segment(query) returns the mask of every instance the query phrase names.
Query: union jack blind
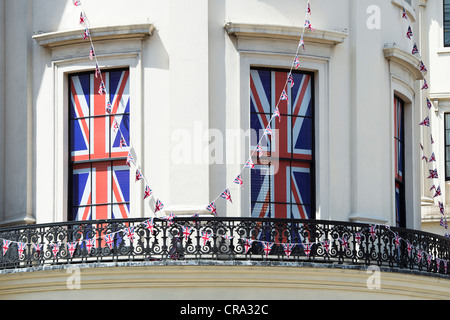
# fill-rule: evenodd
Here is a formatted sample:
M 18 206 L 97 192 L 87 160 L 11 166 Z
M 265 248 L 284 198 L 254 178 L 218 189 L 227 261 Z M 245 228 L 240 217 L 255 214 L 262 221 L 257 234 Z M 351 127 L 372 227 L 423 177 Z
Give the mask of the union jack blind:
M 404 173 L 404 104 L 402 100 L 397 97 L 394 97 L 394 143 L 395 157 L 394 161 L 395 173 L 395 201 L 396 221 L 396 225 L 400 227 L 405 227 L 405 208 Z
M 250 72 L 250 93 L 251 127 L 256 134 L 252 134 L 251 148 L 255 149 L 276 107 L 283 90 L 286 89 L 287 100 L 283 100 L 277 105 L 282 117 L 273 119 L 271 123 L 273 135 L 262 139 L 262 155 L 254 153 L 255 168 L 251 170 L 251 217 L 297 218 L 306 219 L 315 218 L 314 165 L 314 126 L 313 89 L 313 74 L 302 72 L 292 72 L 292 82 L 285 86 L 289 71 L 259 68 L 252 68 Z
M 101 84 L 101 77 L 96 77 L 94 72 L 89 72 L 71 75 L 69 79 L 69 146 L 70 172 L 69 219 L 77 221 L 82 220 L 118 218 L 129 218 L 129 167 L 125 164 L 129 148 L 121 146 L 120 141 L 122 135 L 129 146 L 129 124 L 130 112 L 129 73 L 128 69 L 106 71 L 101 74 L 105 85 L 107 94 L 100 94 L 98 90 Z M 105 111 L 109 101 L 112 110 L 110 114 Z

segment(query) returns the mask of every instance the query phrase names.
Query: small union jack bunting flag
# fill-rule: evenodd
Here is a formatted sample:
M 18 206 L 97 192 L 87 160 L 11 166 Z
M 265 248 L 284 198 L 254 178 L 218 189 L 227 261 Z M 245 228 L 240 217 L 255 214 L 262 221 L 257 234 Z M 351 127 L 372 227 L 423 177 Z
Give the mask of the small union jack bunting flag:
M 101 95 L 106 94 L 106 89 L 105 85 L 103 81 L 101 81 L 101 83 L 99 87 L 98 93 Z
M 234 180 L 233 182 L 236 184 L 241 185 L 243 185 L 243 181 L 241 175 L 239 174 Z
M 293 87 L 295 83 L 294 84 L 294 80 L 293 77 L 291 73 L 289 73 L 288 80 L 290 82 L 291 88 Z
M 263 155 L 263 150 L 260 144 L 258 144 L 256 148 L 257 154 L 258 152 L 258 157 L 262 157 Z
M 429 170 L 429 174 L 428 179 L 438 179 L 438 174 L 437 169 L 431 169 L 433 170 Z
M 440 186 L 438 186 L 436 190 L 435 194 L 433 198 L 437 197 L 442 195 Z
M 82 24 L 86 22 L 86 19 L 82 11 L 80 15 L 80 19 L 79 23 Z
M 293 247 L 295 246 L 295 244 L 287 243 L 283 243 L 283 248 L 286 255 L 289 260 L 290 255 L 291 255 Z
M 396 247 L 397 248 L 398 248 L 400 244 L 401 238 L 399 235 L 399 234 L 396 233 L 395 235 L 395 239 L 394 239 Z
M 419 125 L 426 126 L 428 126 L 429 128 L 430 124 L 429 116 L 428 116 L 420 123 L 419 124 Z
M 306 48 L 305 50 L 305 45 L 304 41 L 303 36 L 302 36 L 299 42 L 299 47 L 302 47 L 305 52 Z
M 279 110 L 278 105 L 275 109 L 274 114 L 274 116 L 279 118 L 279 123 L 281 120 L 281 114 Z
M 300 67 L 300 61 L 298 56 L 295 56 L 293 66 L 294 64 L 294 68 L 297 69 Z
M 212 235 L 212 233 L 209 233 L 202 231 L 202 237 L 201 237 L 203 241 L 203 246 L 206 246 L 208 242 L 209 242 Z
M 144 226 L 149 230 L 152 235 L 154 226 L 153 219 L 153 218 L 151 218 L 143 222 Z
M 134 238 L 134 228 L 133 226 L 131 227 L 126 228 L 123 230 L 130 241 L 133 242 Z
M 429 88 L 427 82 L 425 78 L 424 77 L 424 82 L 422 88 L 420 89 L 424 90 Z
M 97 63 L 96 64 L 95 78 L 98 78 L 101 74 L 100 68 L 99 67 Z
M 419 53 L 418 48 L 416 44 L 417 43 L 414 43 L 413 48 L 411 53 L 414 55 Z
M 264 132 L 264 135 L 272 135 L 272 130 L 270 124 L 266 127 L 266 128 Z
M 190 235 L 193 229 L 192 227 L 185 226 L 181 226 L 183 235 L 184 235 L 185 239 L 185 241 L 188 241 Z
M 265 254 L 267 258 L 272 248 L 274 243 L 268 242 L 264 242 L 262 243 L 263 245 L 263 249 L 265 253 Z
M 84 33 L 83 41 L 84 40 L 85 40 L 89 39 L 90 35 L 90 32 L 88 28 L 86 26 Z
M 107 234 L 103 236 L 103 238 L 110 249 L 113 249 L 114 245 L 114 234 Z
M 412 30 L 410 26 L 408 26 L 408 28 L 406 36 L 408 39 L 412 39 L 410 38 L 414 35 L 413 34 Z
M 284 100 L 288 101 L 288 96 L 285 90 L 283 90 L 281 95 L 280 100 Z
M 313 243 L 302 243 L 303 247 L 303 249 L 308 259 L 309 259 L 310 256 Z
M 323 248 L 324 248 L 327 253 L 329 253 L 330 247 L 330 241 L 328 240 L 326 240 L 321 243 Z
M 18 252 L 19 258 L 20 258 L 25 250 L 27 244 L 25 243 L 18 242 L 17 244 L 18 246 Z
M 91 60 L 94 60 L 95 58 L 95 52 L 93 46 L 91 45 L 90 55 L 89 56 Z
M 41 244 L 33 244 L 33 247 L 38 254 L 38 255 L 40 254 L 42 250 L 42 246 L 44 245 Z
M 74 5 L 77 6 L 81 6 L 81 4 L 80 0 L 73 0 Z
M 135 181 L 136 182 L 140 180 L 143 179 L 143 175 L 141 173 L 139 169 L 137 169 L 136 171 L 135 178 L 136 176 Z
M 70 254 L 70 257 L 73 258 L 74 253 L 76 249 L 77 243 L 78 242 L 70 242 L 72 243 L 67 243 L 67 248 Z
M 217 216 L 217 212 L 215 203 L 214 201 L 210 203 L 206 208 L 206 209 L 212 213 L 213 213 L 214 216 Z
M 226 200 L 229 200 L 232 204 L 231 194 L 228 188 L 224 190 L 220 196 L 222 198 Z
M 436 159 L 434 151 L 430 157 L 429 161 L 427 162 L 436 162 Z
M 158 198 L 155 204 L 155 211 L 154 211 L 155 213 L 163 209 L 164 207 L 164 205 Z
M 248 252 L 251 247 L 253 245 L 251 244 L 255 241 L 251 239 L 241 239 L 244 241 L 244 245 L 245 253 L 249 253 Z
M 309 30 L 314 32 L 315 31 L 311 24 L 312 23 L 308 20 L 305 20 L 305 27 L 309 29 Z
M 402 9 L 402 18 L 407 19 L 408 19 L 406 11 L 404 7 Z
M 347 238 L 347 237 L 344 236 L 344 237 L 338 239 L 339 241 L 346 250 L 348 249 L 348 245 L 349 245 Z
M 131 163 L 134 163 L 134 159 L 130 151 L 129 152 L 127 158 L 126 164 L 130 167 L 131 167 Z
M 105 110 L 107 114 L 111 114 L 112 110 L 112 107 L 110 102 L 108 99 L 106 108 Z M 115 126 L 114 129 L 116 129 Z
M 245 166 L 247 168 L 255 169 L 254 168 L 254 164 L 250 158 L 246 163 Z
M 355 236 L 355 241 L 356 239 L 358 245 L 359 244 L 361 243 L 361 238 L 362 232 L 360 231 L 358 232 L 357 232 Z
M 167 221 L 169 223 L 166 225 L 171 226 L 174 222 L 173 220 L 175 217 L 174 213 L 170 213 L 169 215 L 162 218 L 163 219 Z
M 54 256 L 54 258 L 56 258 L 60 248 L 60 243 L 53 243 L 52 246 L 52 252 Z
M 147 184 L 144 191 L 144 195 L 143 200 L 144 200 L 149 197 L 150 197 L 152 193 L 152 190 Z
M 92 249 L 95 245 L 95 238 L 91 238 L 93 239 L 87 239 L 85 240 L 85 244 L 87 252 L 88 253 L 90 253 Z
M 11 240 L 7 240 L 3 239 L 3 246 L 2 244 L 3 252 L 3 256 L 5 255 L 10 246 L 11 242 Z
M 420 71 L 425 72 L 427 72 L 427 69 L 424 63 L 423 62 L 422 60 L 419 65 Z
M 407 242 L 407 246 L 408 256 L 411 257 L 411 253 L 413 248 L 411 243 Z
M 376 227 L 377 226 L 374 225 L 370 226 L 369 231 L 370 235 L 371 233 L 372 240 L 375 240 L 376 231 Z

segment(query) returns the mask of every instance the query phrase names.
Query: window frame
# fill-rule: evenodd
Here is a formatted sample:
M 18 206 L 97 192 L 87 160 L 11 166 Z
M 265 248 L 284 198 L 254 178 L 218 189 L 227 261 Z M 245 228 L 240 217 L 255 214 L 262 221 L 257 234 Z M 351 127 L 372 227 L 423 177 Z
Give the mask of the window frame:
M 443 36 L 442 34 L 443 47 L 446 48 L 450 47 L 450 17 L 449 15 L 448 20 L 446 20 L 446 12 L 445 10 L 447 5 L 449 10 L 450 10 L 450 0 L 443 0 L 442 5 L 442 18 L 443 16 L 442 24 Z M 448 23 L 448 28 L 446 28 L 446 23 Z M 446 35 L 446 34 L 448 35 L 448 40 Z M 446 33 L 446 29 L 448 30 Z
M 83 75 L 88 75 L 90 76 L 95 74 L 95 70 L 88 70 L 86 71 L 75 71 L 67 74 L 67 123 L 67 139 L 68 146 L 67 150 L 68 154 L 67 161 L 68 174 L 67 181 L 68 185 L 67 204 L 67 217 L 68 221 L 74 221 L 75 216 L 74 212 L 74 208 L 108 206 L 112 214 L 114 205 L 123 205 L 128 206 L 128 212 L 131 212 L 131 183 L 128 187 L 129 199 L 123 202 L 114 202 L 113 181 L 114 167 L 121 167 L 126 166 L 127 156 L 111 157 L 113 145 L 111 130 L 108 130 L 109 136 L 109 157 L 105 158 L 91 158 L 91 134 L 88 135 L 89 143 L 88 150 L 89 159 L 77 160 L 73 160 L 72 155 L 72 120 L 87 119 L 90 123 L 92 119 L 109 118 L 109 124 L 113 120 L 115 116 L 128 116 L 128 127 L 129 139 L 131 134 L 131 110 L 127 112 L 111 114 L 106 113 L 99 115 L 89 115 L 82 117 L 72 117 L 70 109 L 71 103 L 71 84 L 72 77 Z M 90 189 L 93 193 L 92 182 L 93 164 L 105 164 L 107 168 L 109 163 L 110 184 L 111 188 L 109 201 L 105 203 L 98 203 L 87 205 L 74 205 L 73 175 L 74 167 L 78 165 L 90 165 L 90 172 L 91 176 L 90 183 Z M 113 72 L 129 71 L 127 82 L 131 82 L 131 71 L 129 66 L 106 69 L 102 69 L 102 75 Z M 89 88 L 92 89 L 94 94 L 98 94 L 94 86 L 89 85 Z M 107 87 L 106 94 L 111 95 L 111 90 Z M 120 166 L 113 163 L 122 162 Z M 128 178 L 130 175 L 130 168 L 128 168 Z M 131 100 L 131 87 L 129 94 Z M 122 152 L 128 152 L 127 148 Z
M 447 138 L 447 132 L 450 132 L 450 129 L 447 129 L 447 117 L 450 125 L 450 112 L 444 112 L 444 147 L 445 167 L 445 181 L 450 181 L 450 170 L 447 170 L 447 163 L 450 163 L 450 158 L 448 157 L 447 156 L 447 147 L 450 148 L 450 142 Z
M 397 210 L 395 216 L 396 227 L 406 227 L 406 182 L 405 184 L 406 176 L 406 169 L 405 152 L 406 148 L 405 146 L 406 142 L 405 135 L 405 103 L 403 99 L 396 95 L 394 95 L 394 113 L 396 116 L 397 110 L 397 102 L 401 103 L 401 116 L 402 120 L 401 131 L 401 138 L 396 137 L 396 130 L 394 130 L 394 143 L 398 145 L 399 141 L 401 145 L 402 162 L 401 164 L 403 169 L 402 172 L 402 180 L 397 179 L 397 168 L 394 178 L 394 191 L 399 183 L 400 186 L 399 191 L 399 212 L 397 216 Z M 396 153 L 396 159 L 393 160 L 397 163 L 398 157 Z M 396 205 L 397 208 L 397 202 Z
M 294 158 L 292 151 L 290 157 L 272 157 L 272 142 L 268 140 L 269 151 L 264 153 L 263 157 L 259 157 L 256 153 L 252 158 L 255 165 L 263 166 L 267 165 L 270 173 L 271 159 L 281 161 L 289 161 L 290 177 L 292 184 L 292 163 L 305 163 L 309 164 L 310 188 L 310 203 L 304 205 L 310 208 L 310 220 L 316 219 L 316 202 L 317 200 L 316 193 L 316 127 L 315 92 L 315 73 L 310 71 L 298 70 L 291 70 L 292 73 L 307 75 L 311 77 L 310 82 L 311 87 L 310 91 L 311 95 L 311 114 L 308 116 L 298 116 L 291 114 L 285 114 L 281 113 L 281 117 L 309 118 L 311 121 L 311 160 Z M 252 216 L 252 208 L 255 203 L 268 204 L 268 217 L 273 218 L 275 217 L 272 207 L 274 205 L 285 205 L 290 206 L 290 219 L 293 215 L 293 205 L 296 204 L 291 191 L 289 195 L 290 203 L 284 202 L 272 201 L 273 198 L 272 194 L 269 201 L 252 201 L 252 197 L 250 193 L 250 216 Z M 249 73 L 249 77 L 252 70 L 260 70 L 272 72 L 282 72 L 286 74 L 286 80 L 289 73 L 290 69 L 262 66 L 250 66 Z M 260 114 L 271 117 L 274 111 L 275 107 L 272 102 L 277 103 L 279 96 L 274 99 L 271 98 L 270 109 L 270 113 L 262 112 L 253 112 L 249 107 L 249 118 L 251 119 L 253 114 Z M 291 150 L 293 150 L 294 143 L 292 126 L 290 132 Z M 270 191 L 274 179 L 273 175 L 269 173 L 269 189 Z M 250 173 L 250 181 L 252 181 L 252 170 Z M 251 148 L 254 149 L 252 142 L 250 141 Z M 253 130 L 252 125 L 250 121 L 250 129 Z M 278 121 L 275 117 L 272 121 Z

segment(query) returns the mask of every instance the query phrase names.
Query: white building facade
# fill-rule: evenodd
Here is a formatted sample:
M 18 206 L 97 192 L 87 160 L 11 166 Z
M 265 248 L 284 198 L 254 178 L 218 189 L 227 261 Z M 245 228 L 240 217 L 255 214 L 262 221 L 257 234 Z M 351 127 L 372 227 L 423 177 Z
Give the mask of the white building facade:
M 99 67 L 105 77 L 117 70 L 127 73 L 126 95 L 129 102 L 126 143 L 131 145 L 135 162 L 154 193 L 143 201 L 144 181 L 135 182 L 135 168 L 128 169 L 127 198 L 122 204 L 128 217 L 149 217 L 154 215 L 156 199 L 160 199 L 165 205 L 160 214 L 211 214 L 205 207 L 215 199 L 218 216 L 253 216 L 257 200 L 253 169 L 243 168 L 255 146 L 252 141 L 252 73 L 260 71 L 289 73 L 304 27 L 306 1 L 233 1 L 138 1 L 83 1 L 79 8 L 70 1 L 0 1 L 0 60 L 4 62 L 0 67 L 0 142 L 0 218 L 3 225 L 65 221 L 77 216 L 71 204 L 78 195 L 74 195 L 74 166 L 82 164 L 73 162 L 73 131 L 77 128 L 71 113 L 71 79 L 85 73 L 94 82 L 96 64 L 89 56 L 91 42 L 82 38 L 86 26 L 79 23 L 80 11 L 84 10 Z M 431 24 L 430 34 L 426 27 L 437 11 L 426 1 L 365 1 L 331 1 L 311 2 L 310 20 L 315 31 L 306 30 L 304 34 L 305 50 L 299 49 L 300 68 L 294 70 L 300 78 L 307 74 L 310 84 L 307 88 L 311 105 L 309 167 L 307 218 L 396 225 L 396 175 L 397 171 L 395 98 L 402 103 L 404 116 L 402 180 L 403 226 L 421 230 L 421 207 L 427 194 L 428 185 L 421 185 L 424 170 L 419 147 L 422 137 L 419 124 L 424 114 L 423 74 L 418 67 L 420 59 L 411 52 L 413 42 L 405 36 L 409 24 L 422 45 L 428 48 L 427 35 L 440 32 Z M 445 112 L 445 88 L 443 59 L 434 58 L 426 51 L 430 70 L 437 70 L 430 80 L 433 98 L 438 99 L 441 112 Z M 275 194 L 281 186 L 273 185 L 264 211 L 255 216 L 274 216 L 279 200 Z M 217 196 L 228 187 L 234 202 L 226 201 Z M 293 182 L 287 178 L 285 194 L 292 198 Z M 232 183 L 240 172 L 244 186 Z M 297 200 L 282 200 L 280 205 L 292 206 Z M 278 97 L 271 96 L 271 113 Z M 97 88 L 92 83 L 89 93 L 95 95 Z M 84 124 L 94 124 L 96 113 Z M 402 18 L 402 7 L 406 10 L 408 20 Z M 272 119 L 272 124 L 276 130 L 278 119 Z M 275 129 L 272 139 L 279 138 Z M 112 217 L 106 213 L 100 217 Z

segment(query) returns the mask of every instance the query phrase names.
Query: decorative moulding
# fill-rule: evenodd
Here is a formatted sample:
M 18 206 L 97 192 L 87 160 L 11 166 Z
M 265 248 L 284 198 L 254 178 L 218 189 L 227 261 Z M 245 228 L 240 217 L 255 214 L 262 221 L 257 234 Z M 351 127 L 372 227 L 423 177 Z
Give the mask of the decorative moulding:
M 394 44 L 390 44 L 384 46 L 383 51 L 384 55 L 387 60 L 394 62 L 404 67 L 412 75 L 415 80 L 423 80 L 423 75 L 419 68 L 420 60 L 415 56 L 405 51 L 400 49 Z
M 104 27 L 93 27 L 89 28 L 90 34 L 96 41 L 128 39 L 138 39 L 143 40 L 147 37 L 151 36 L 154 30 L 154 26 L 151 24 L 136 24 L 134 25 L 108 26 Z M 76 29 L 78 30 L 62 31 L 37 34 L 32 37 L 40 46 L 50 48 L 82 43 L 87 40 L 83 40 L 83 29 Z
M 298 41 L 303 30 L 303 27 L 286 26 L 278 25 L 253 24 L 241 23 L 227 22 L 224 27 L 228 35 L 237 37 L 238 38 L 245 37 L 265 39 L 272 39 L 294 41 Z M 346 31 L 336 31 L 315 29 L 314 33 L 305 29 L 304 38 L 305 43 L 315 43 L 329 45 L 336 45 L 344 42 L 348 35 Z

